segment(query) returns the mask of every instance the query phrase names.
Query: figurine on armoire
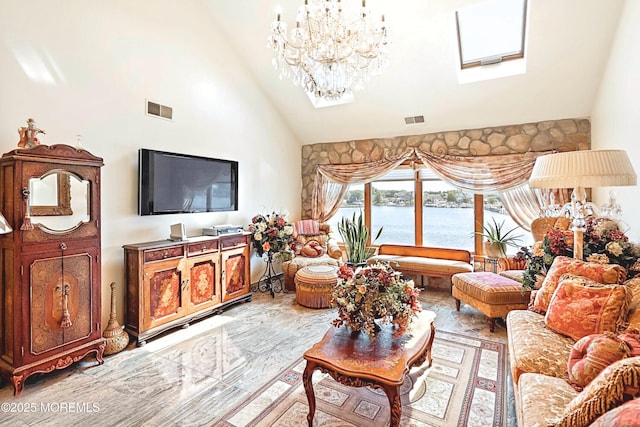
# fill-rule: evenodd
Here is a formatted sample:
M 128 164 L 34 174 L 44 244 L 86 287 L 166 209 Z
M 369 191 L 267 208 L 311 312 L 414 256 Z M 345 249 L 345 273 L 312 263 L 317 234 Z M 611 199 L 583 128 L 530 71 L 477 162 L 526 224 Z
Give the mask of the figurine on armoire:
M 40 142 L 37 137 L 38 134 L 46 134 L 45 130 L 38 129 L 35 125 L 34 119 L 30 118 L 27 121 L 27 127 L 20 127 L 18 131 L 20 139 L 19 138 L 18 147 L 21 148 L 32 148 L 40 144 Z

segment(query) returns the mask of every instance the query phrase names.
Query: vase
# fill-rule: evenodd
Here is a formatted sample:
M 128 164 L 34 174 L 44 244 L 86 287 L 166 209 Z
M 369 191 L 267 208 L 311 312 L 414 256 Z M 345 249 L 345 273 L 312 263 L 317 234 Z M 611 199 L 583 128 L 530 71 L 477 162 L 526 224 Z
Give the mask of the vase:
M 103 336 L 106 340 L 106 347 L 105 345 L 104 355 L 109 355 L 117 353 L 123 350 L 129 343 L 129 335 L 123 330 L 123 326 L 120 326 L 116 318 L 115 297 L 115 281 L 110 284 L 111 290 L 111 311 L 109 320 L 107 326 L 103 332 Z
M 485 253 L 488 257 L 495 258 L 499 258 L 503 256 L 504 250 L 504 244 L 493 242 L 483 242 L 483 248 Z

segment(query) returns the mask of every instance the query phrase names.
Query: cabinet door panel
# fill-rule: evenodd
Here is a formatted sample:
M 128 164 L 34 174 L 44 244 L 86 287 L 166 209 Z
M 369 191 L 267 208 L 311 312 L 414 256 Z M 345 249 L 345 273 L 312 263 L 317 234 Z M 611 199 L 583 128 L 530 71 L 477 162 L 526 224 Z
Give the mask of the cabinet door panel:
M 144 302 L 146 315 L 145 318 L 145 327 L 148 329 L 168 322 L 181 317 L 186 313 L 184 306 L 183 289 L 186 285 L 183 280 L 183 276 L 182 271 L 179 266 L 179 262 L 175 260 L 167 261 L 146 265 L 144 277 L 145 284 L 144 289 L 146 293 Z
M 189 283 L 188 283 L 190 311 L 196 311 L 210 307 L 221 303 L 221 299 L 219 287 L 219 252 L 205 256 L 190 258 L 188 263 L 189 277 Z
M 52 258 L 38 259 L 33 260 L 30 265 L 30 309 L 31 317 L 30 346 L 29 353 L 35 356 L 81 339 L 88 338 L 92 331 L 92 268 L 91 255 L 87 253 L 81 253 Z
M 222 297 L 224 302 L 249 293 L 250 284 L 247 272 L 249 248 L 247 245 L 236 249 L 222 251 L 221 255 L 222 263 Z

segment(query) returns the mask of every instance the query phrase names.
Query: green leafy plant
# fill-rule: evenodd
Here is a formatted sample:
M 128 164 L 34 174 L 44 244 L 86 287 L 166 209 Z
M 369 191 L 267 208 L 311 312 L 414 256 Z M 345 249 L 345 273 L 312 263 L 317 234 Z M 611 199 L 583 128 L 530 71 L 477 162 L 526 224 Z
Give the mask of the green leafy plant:
M 369 243 L 370 232 L 363 219 L 362 212 L 358 213 L 354 212 L 352 218 L 343 217 L 338 224 L 338 230 L 344 244 L 346 256 L 346 262 L 354 264 L 359 264 L 363 263 L 375 253 L 375 249 L 372 245 L 378 239 L 382 232 L 383 228 L 379 229 L 374 239 Z
M 485 244 L 492 246 L 498 250 L 500 256 L 506 256 L 506 247 L 510 246 L 518 248 L 522 235 L 513 234 L 518 230 L 518 226 L 508 230 L 504 231 L 504 220 L 500 223 L 497 222 L 495 218 L 491 218 L 492 222 L 485 225 L 483 225 L 483 232 L 476 232 L 475 234 L 483 237 Z

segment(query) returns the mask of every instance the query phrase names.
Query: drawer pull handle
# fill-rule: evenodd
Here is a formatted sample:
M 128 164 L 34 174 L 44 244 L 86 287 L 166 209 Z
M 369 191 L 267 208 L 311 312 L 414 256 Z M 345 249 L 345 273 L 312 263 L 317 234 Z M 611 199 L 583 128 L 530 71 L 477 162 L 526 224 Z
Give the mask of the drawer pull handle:
M 169 253 L 168 251 L 164 251 L 162 255 L 164 257 L 162 258 L 167 258 L 169 257 Z

